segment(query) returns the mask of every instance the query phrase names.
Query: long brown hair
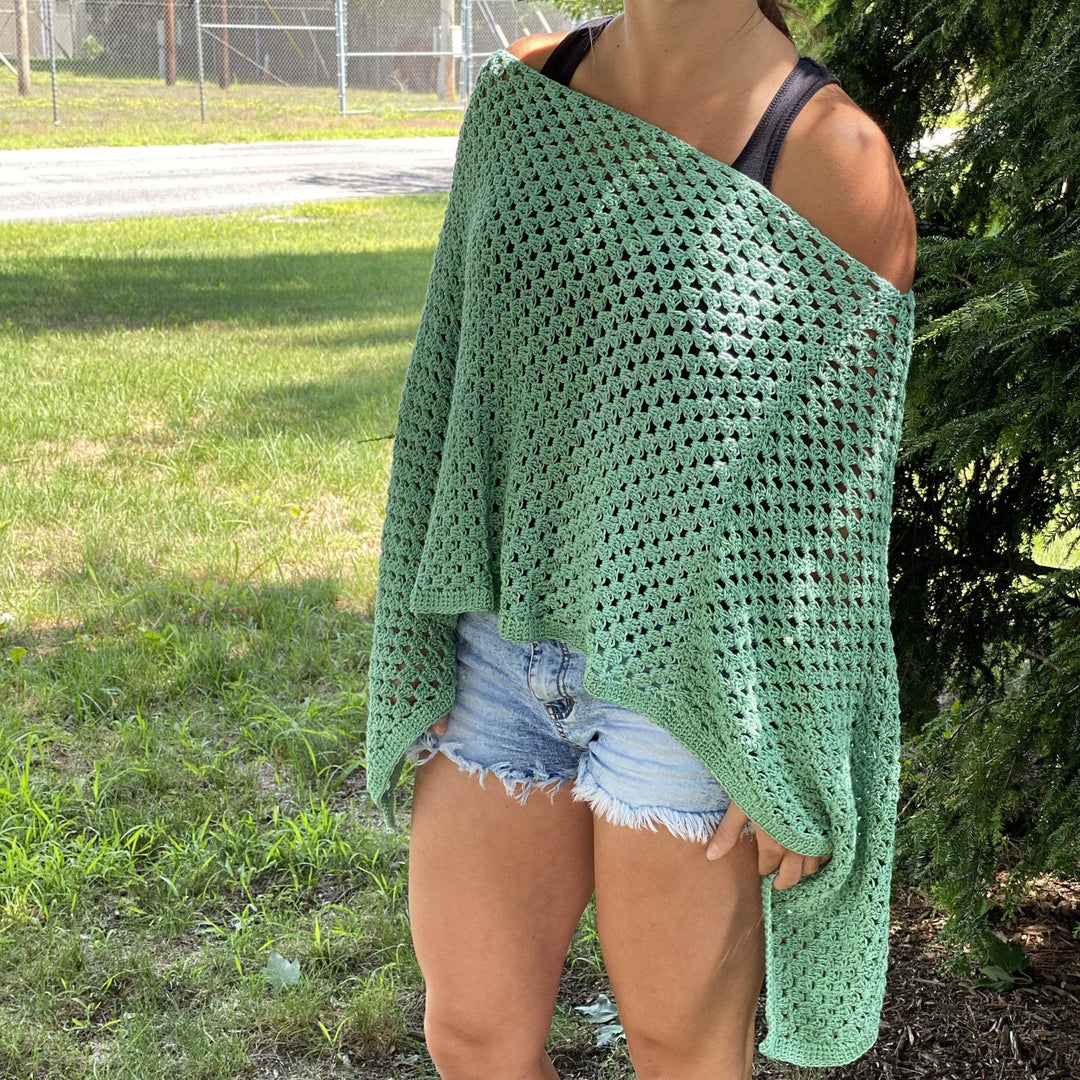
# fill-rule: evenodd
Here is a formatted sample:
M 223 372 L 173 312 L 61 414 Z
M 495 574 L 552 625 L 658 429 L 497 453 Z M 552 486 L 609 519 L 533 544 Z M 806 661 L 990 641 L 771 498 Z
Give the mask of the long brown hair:
M 792 36 L 784 17 L 784 11 L 791 11 L 790 6 L 782 0 L 758 0 L 758 5 L 763 14 L 791 40 Z

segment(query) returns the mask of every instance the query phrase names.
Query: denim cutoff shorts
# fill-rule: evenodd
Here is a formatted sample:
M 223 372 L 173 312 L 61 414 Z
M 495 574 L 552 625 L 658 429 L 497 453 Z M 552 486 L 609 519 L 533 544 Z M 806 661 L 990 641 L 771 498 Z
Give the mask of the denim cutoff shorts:
M 534 787 L 553 792 L 574 780 L 573 800 L 587 802 L 594 811 L 613 823 L 656 831 L 660 823 L 674 836 L 703 844 L 709 840 L 730 805 L 730 797 L 699 758 L 670 733 L 645 716 L 596 697 L 583 688 L 586 654 L 555 638 L 520 644 L 500 637 L 496 612 L 461 612 L 456 629 L 457 673 L 456 699 L 447 716 L 447 730 L 441 737 L 428 728 L 406 751 L 406 759 L 420 767 L 440 752 L 464 770 L 478 774 L 481 785 L 489 772 L 501 780 L 508 794 L 523 804 Z M 753 834 L 749 820 L 740 835 Z

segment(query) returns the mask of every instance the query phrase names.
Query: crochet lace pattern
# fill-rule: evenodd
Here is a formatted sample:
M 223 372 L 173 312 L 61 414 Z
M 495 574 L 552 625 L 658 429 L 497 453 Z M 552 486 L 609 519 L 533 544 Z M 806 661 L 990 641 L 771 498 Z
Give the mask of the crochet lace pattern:
M 405 750 L 455 703 L 457 613 L 493 610 L 508 641 L 560 638 L 585 653 L 587 691 L 652 718 L 697 754 L 750 819 L 788 849 L 832 859 L 787 890 L 772 890 L 773 873 L 762 879 L 766 948 L 766 1057 L 806 1066 L 846 1065 L 875 1043 L 885 990 L 891 874 L 899 785 L 899 693 L 889 610 L 887 564 L 893 478 L 913 336 L 914 298 L 852 257 L 763 185 L 657 126 L 557 82 L 500 48 L 481 67 L 462 124 L 450 194 L 399 408 L 381 549 L 369 681 L 366 782 L 390 829 Z

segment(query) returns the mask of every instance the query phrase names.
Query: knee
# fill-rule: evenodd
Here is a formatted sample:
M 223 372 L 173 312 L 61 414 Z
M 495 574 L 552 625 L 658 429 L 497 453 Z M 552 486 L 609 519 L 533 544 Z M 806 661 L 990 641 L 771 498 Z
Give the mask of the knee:
M 752 1031 L 749 1040 L 731 1039 L 717 1040 L 687 1027 L 680 1029 L 676 1024 L 666 1028 L 648 1024 L 637 1026 L 624 1024 L 627 1046 L 637 1080 L 751 1080 L 754 1049 Z
M 490 1080 L 493 1076 L 510 1080 L 529 1080 L 546 1075 L 540 1068 L 547 1032 L 538 1033 L 526 1022 L 516 1021 L 511 1017 L 483 1016 L 465 1016 L 456 1010 L 452 1012 L 429 1007 L 425 1008 L 424 1029 L 428 1052 L 442 1080 Z
M 696 1063 L 688 1052 L 689 1048 L 681 1046 L 673 1040 L 645 1031 L 624 1027 L 627 1045 L 637 1080 L 688 1080 L 694 1076 L 693 1068 Z

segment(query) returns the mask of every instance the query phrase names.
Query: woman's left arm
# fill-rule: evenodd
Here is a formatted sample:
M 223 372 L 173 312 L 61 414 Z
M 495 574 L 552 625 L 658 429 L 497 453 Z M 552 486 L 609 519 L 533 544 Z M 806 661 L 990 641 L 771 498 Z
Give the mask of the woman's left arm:
M 915 270 L 917 237 L 915 216 L 890 144 L 881 127 L 835 84 L 820 89 L 799 113 L 785 139 L 773 174 L 772 191 L 807 219 L 836 244 L 905 293 L 912 287 Z
M 803 109 L 787 135 L 773 175 L 772 191 L 836 244 L 906 294 L 913 285 L 916 255 L 916 220 L 888 139 L 879 126 L 837 87 L 825 87 Z M 778 869 L 773 889 L 789 888 L 824 864 L 830 856 L 804 856 L 783 846 L 754 822 L 759 854 L 759 873 L 764 876 Z M 720 858 L 733 848 L 749 818 L 733 801 L 707 846 L 707 858 Z

